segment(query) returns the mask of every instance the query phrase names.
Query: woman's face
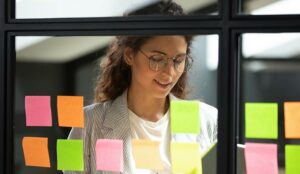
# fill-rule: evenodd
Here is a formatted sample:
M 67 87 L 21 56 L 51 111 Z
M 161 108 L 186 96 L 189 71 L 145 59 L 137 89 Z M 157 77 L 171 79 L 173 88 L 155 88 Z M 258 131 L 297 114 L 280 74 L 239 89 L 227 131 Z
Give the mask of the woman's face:
M 185 58 L 186 53 L 187 49 L 187 44 L 185 40 L 184 36 L 157 36 L 152 38 L 145 42 L 135 54 L 130 54 L 130 57 L 127 56 L 127 61 L 131 67 L 132 72 L 132 76 L 131 87 L 139 91 L 150 95 L 156 98 L 163 98 L 167 96 L 178 80 L 182 74 L 182 70 L 180 70 L 180 65 L 184 65 L 186 60 L 181 58 Z M 171 59 L 164 59 L 169 61 L 160 68 L 156 66 L 152 66 L 151 70 L 149 63 L 149 58 L 174 58 L 174 56 L 179 57 L 176 63 L 182 61 L 179 65 L 179 69 L 174 69 L 174 61 Z M 152 59 L 152 63 L 155 64 L 155 60 Z

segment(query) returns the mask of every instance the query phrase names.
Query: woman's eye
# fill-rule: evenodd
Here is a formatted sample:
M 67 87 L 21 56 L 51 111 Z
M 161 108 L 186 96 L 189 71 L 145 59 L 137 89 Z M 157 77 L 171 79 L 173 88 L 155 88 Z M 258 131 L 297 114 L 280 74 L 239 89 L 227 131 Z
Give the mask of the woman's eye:
M 180 63 L 184 60 L 181 60 L 175 59 L 174 62 L 179 64 Z
M 157 62 L 164 60 L 164 56 L 158 55 L 153 55 L 155 56 L 151 56 L 150 59 Z
M 174 62 L 179 63 L 183 62 L 186 58 L 185 56 L 181 56 L 177 58 L 174 60 Z

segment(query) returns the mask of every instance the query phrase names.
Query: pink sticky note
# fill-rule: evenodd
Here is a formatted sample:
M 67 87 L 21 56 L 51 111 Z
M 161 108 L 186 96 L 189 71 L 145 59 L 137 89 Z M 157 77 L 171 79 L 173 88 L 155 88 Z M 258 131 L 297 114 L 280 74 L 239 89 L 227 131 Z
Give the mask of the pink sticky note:
M 50 100 L 50 96 L 25 96 L 25 104 L 26 122 L 26 126 L 52 126 L 52 117 Z
M 98 139 L 96 143 L 96 160 L 97 170 L 111 171 L 116 172 L 123 172 L 123 141 L 121 140 L 116 140 L 102 139 Z
M 245 150 L 245 157 L 247 174 L 278 174 L 278 169 L 277 150 L 277 144 L 272 144 L 252 143 L 246 143 Z

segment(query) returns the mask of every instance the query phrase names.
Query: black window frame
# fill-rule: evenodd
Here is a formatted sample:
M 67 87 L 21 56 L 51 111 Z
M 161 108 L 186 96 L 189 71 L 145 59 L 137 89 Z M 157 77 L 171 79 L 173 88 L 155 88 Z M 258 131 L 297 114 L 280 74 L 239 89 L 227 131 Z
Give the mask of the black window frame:
M 239 14 L 240 4 L 239 0 L 218 0 L 218 7 L 219 13 L 216 15 L 209 15 L 178 17 L 143 17 L 139 16 L 126 18 L 120 17 L 90 18 L 70 18 L 48 19 L 15 19 L 15 0 L 0 0 L 0 109 L 0 173 L 13 173 L 14 169 L 13 148 L 13 128 L 15 68 L 16 63 L 15 56 L 15 36 L 41 36 L 45 35 L 56 36 L 100 35 L 120 35 L 141 34 L 145 35 L 162 34 L 219 34 L 219 58 L 218 81 L 218 108 L 219 112 L 218 129 L 217 174 L 232 174 L 236 173 L 236 151 L 240 98 L 240 59 L 239 55 L 240 45 L 240 34 L 245 33 L 257 33 L 300 32 L 300 15 L 260 15 L 254 16 Z

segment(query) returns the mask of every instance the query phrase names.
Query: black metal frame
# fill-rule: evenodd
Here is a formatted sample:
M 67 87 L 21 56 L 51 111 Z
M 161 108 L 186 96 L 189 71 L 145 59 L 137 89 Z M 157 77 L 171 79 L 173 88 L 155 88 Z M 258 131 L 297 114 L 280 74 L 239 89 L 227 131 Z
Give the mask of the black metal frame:
M 240 75 L 239 38 L 240 34 L 244 33 L 267 32 L 300 32 L 300 15 L 281 15 L 265 16 L 261 15 L 257 16 L 239 15 L 239 11 L 240 7 L 237 0 L 219 0 L 219 14 L 214 16 L 161 17 L 143 17 L 139 16 L 124 18 L 120 17 L 104 18 L 85 18 L 63 19 L 14 19 L 15 9 L 15 0 L 0 0 L 0 108 L 0 173 L 9 174 L 13 173 L 13 125 L 14 97 L 15 61 L 14 36 L 37 36 L 44 35 L 59 36 L 96 35 L 130 35 L 177 34 L 219 34 L 219 53 L 218 90 L 219 127 L 218 140 L 218 164 L 217 168 L 218 174 L 232 174 L 236 173 L 236 148 L 239 110 L 240 94 Z

